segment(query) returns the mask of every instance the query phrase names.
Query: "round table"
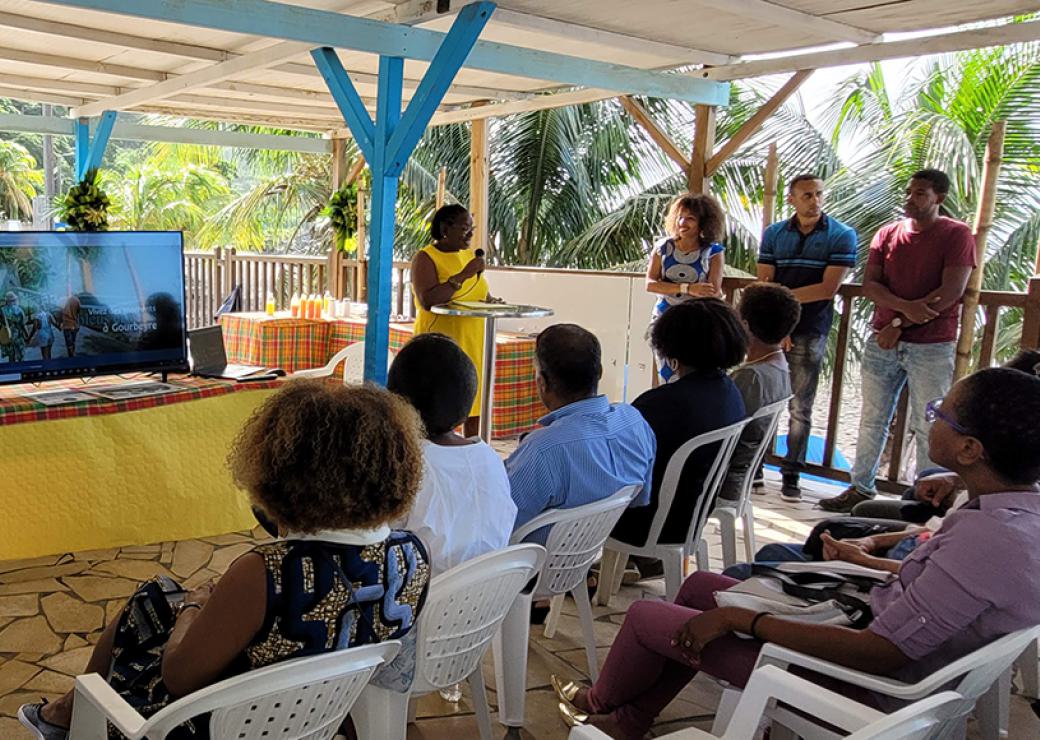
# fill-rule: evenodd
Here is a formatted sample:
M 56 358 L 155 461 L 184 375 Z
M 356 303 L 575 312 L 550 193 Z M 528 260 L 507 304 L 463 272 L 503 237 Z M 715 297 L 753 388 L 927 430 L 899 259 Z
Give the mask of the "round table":
M 551 309 L 527 305 L 504 304 L 500 309 L 490 305 L 478 307 L 471 307 L 453 303 L 434 305 L 430 310 L 436 314 L 485 320 L 484 354 L 483 365 L 484 376 L 481 388 L 481 407 L 479 435 L 484 441 L 490 443 L 492 431 L 492 394 L 495 372 L 496 342 L 496 320 L 508 318 L 536 318 L 550 316 L 555 312 Z

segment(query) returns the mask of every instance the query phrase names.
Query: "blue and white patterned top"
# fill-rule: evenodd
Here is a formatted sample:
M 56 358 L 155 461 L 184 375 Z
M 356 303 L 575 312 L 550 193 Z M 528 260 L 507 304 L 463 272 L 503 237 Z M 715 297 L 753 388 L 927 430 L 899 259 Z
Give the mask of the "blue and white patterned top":
M 661 281 L 676 283 L 699 283 L 708 281 L 711 260 L 715 255 L 724 252 L 723 246 L 717 242 L 706 243 L 702 241 L 701 248 L 688 252 L 678 249 L 673 238 L 665 237 L 655 247 L 655 252 L 661 256 Z M 692 298 L 688 295 L 661 295 L 653 310 L 653 319 L 658 318 L 670 305 L 676 305 Z
M 637 410 L 627 403 L 611 404 L 604 395 L 573 402 L 539 419 L 541 427 L 529 433 L 505 463 L 511 486 L 511 494 L 518 510 L 514 530 L 549 508 L 570 508 L 607 498 L 627 485 L 642 484 L 642 490 L 630 506 L 646 506 L 649 502 L 656 443 L 653 431 Z M 546 531 L 542 530 L 531 535 L 528 541 L 545 542 Z

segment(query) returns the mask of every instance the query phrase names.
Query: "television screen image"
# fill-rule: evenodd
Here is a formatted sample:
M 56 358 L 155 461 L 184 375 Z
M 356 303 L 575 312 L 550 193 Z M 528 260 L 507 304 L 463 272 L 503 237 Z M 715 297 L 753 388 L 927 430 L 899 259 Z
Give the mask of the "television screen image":
M 143 370 L 184 370 L 187 366 L 182 234 L 178 232 L 0 232 L 0 383 L 22 382 Z

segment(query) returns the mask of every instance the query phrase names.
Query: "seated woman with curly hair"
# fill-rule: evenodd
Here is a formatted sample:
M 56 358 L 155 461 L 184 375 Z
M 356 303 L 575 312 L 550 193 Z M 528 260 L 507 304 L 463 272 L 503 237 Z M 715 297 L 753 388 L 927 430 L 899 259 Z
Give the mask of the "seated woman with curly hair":
M 101 674 L 141 715 L 151 716 L 174 700 L 225 678 L 285 660 L 402 637 L 410 631 L 425 599 L 429 576 L 428 556 L 420 541 L 408 532 L 392 531 L 387 524 L 409 510 L 419 486 L 422 470 L 421 421 L 408 402 L 386 391 L 370 387 L 333 386 L 311 381 L 294 381 L 264 403 L 243 428 L 228 458 L 235 481 L 278 527 L 284 538 L 260 545 L 237 559 L 217 582 L 186 593 L 168 577 L 144 583 L 101 636 L 85 672 Z M 51 704 L 23 704 L 18 717 L 41 740 L 65 738 L 74 707 L 72 691 Z M 170 738 L 209 738 L 208 717 L 198 717 L 178 728 Z

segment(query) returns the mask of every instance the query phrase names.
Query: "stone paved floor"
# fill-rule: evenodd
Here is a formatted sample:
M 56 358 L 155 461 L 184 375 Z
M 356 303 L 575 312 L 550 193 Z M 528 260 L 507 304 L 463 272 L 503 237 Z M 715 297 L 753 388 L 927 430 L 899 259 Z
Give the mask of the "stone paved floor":
M 249 549 L 263 533 L 259 530 L 194 540 L 57 555 L 25 561 L 0 562 L 0 740 L 28 740 L 30 736 L 13 717 L 20 704 L 58 696 L 72 686 L 73 676 L 82 670 L 105 622 L 112 618 L 139 581 L 157 574 L 171 575 L 190 589 L 223 573 L 233 560 Z M 523 730 L 503 734 L 517 739 L 563 740 L 567 733 L 557 716 L 548 677 L 553 673 L 584 680 L 586 667 L 578 620 L 572 603 L 567 603 L 555 639 L 545 640 L 539 627 L 532 630 L 528 675 L 527 722 Z M 782 503 L 774 491 L 755 498 L 758 545 L 774 541 L 802 541 L 820 516 L 811 503 L 818 494 L 810 492 L 808 501 L 800 504 Z M 452 706 L 433 693 L 419 702 L 418 721 L 408 729 L 410 740 L 446 740 L 477 736 L 467 687 L 462 701 Z M 698 678 L 671 704 L 653 730 L 658 735 L 691 725 L 708 730 L 720 690 L 710 680 Z M 610 608 L 596 607 L 596 634 L 601 663 L 629 604 L 643 596 L 663 595 L 663 582 L 657 580 L 624 587 Z M 1040 737 L 1040 724 L 1024 700 L 1013 697 L 1011 739 Z M 718 532 L 710 523 L 708 533 L 712 569 L 721 568 Z M 495 705 L 495 679 L 490 659 L 483 666 L 493 712 Z

